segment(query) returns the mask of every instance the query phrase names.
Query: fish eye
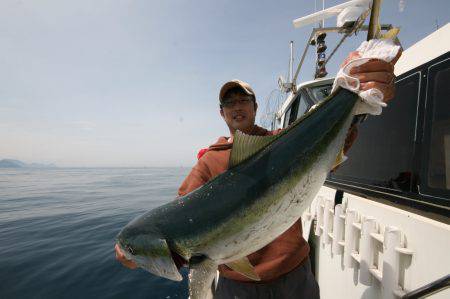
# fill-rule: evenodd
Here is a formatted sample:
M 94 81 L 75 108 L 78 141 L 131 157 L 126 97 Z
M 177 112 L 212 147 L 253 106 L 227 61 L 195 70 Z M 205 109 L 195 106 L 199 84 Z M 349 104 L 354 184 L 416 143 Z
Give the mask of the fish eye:
M 130 245 L 126 245 L 125 248 L 130 254 L 135 255 L 135 251 Z

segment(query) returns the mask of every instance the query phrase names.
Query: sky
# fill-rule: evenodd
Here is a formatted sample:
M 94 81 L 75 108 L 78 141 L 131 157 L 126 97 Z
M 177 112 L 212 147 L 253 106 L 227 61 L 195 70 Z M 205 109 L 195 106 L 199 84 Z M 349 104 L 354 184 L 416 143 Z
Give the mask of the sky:
M 313 25 L 296 30 L 291 23 L 294 19 L 315 12 L 315 0 L 270 1 L 216 0 L 0 0 L 0 159 L 9 158 L 27 162 L 52 163 L 62 167 L 140 167 L 191 166 L 195 163 L 198 150 L 211 144 L 220 136 L 229 135 L 228 130 L 219 113 L 218 94 L 221 86 L 230 79 L 238 78 L 252 84 L 260 106 L 257 119 L 261 116 L 270 94 L 276 90 L 278 76 L 287 76 L 289 56 L 289 41 L 294 41 L 294 57 L 297 64 Z M 401 26 L 400 39 L 405 49 L 450 21 L 450 2 L 446 0 L 403 0 L 404 10 L 399 7 L 399 0 L 385 0 L 382 7 L 381 22 Z M 360 34 L 345 44 L 329 63 L 328 70 L 330 76 L 336 73 L 342 60 L 365 39 L 365 34 Z M 311 48 L 299 78 L 299 82 L 313 79 L 315 59 Z M 329 48 L 336 44 L 336 36 L 328 36 L 327 43 Z M 345 2 L 327 0 L 324 5 L 328 7 Z M 336 18 L 326 20 L 325 26 L 335 26 Z

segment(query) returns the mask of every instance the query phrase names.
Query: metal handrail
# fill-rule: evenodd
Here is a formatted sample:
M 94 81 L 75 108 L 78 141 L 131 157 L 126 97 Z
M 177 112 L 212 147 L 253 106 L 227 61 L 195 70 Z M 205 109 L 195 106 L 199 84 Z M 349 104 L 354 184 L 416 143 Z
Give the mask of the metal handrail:
M 450 285 L 450 274 L 447 274 L 447 275 L 428 284 L 408 293 L 401 297 L 403 299 L 409 299 L 422 298 L 441 291 L 449 287 Z

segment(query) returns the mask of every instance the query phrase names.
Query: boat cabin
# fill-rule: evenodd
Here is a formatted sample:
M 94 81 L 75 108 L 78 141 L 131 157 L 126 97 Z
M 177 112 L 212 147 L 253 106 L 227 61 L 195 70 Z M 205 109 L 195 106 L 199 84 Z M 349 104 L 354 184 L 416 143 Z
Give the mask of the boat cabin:
M 396 94 L 380 116 L 368 116 L 364 122 L 358 124 L 358 137 L 347 154 L 349 159 L 330 174 L 309 209 L 302 216 L 303 236 L 311 245 L 311 260 L 321 292 L 321 298 L 414 298 L 436 292 L 432 298 L 450 298 L 450 289 L 445 289 L 450 280 L 450 262 L 448 256 L 450 245 L 450 33 L 450 23 L 405 50 L 396 67 Z M 285 128 L 330 94 L 333 78 L 302 83 L 297 88 L 298 92 L 288 97 L 275 117 L 272 128 Z

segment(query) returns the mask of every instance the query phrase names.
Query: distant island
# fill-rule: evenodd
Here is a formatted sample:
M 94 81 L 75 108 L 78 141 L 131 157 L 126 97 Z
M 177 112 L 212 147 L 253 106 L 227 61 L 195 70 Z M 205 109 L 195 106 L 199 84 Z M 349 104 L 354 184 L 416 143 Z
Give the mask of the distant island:
M 1 160 L 0 161 L 0 168 L 52 168 L 57 167 L 53 164 L 49 164 L 33 163 L 25 163 L 19 160 L 9 159 L 3 159 Z

